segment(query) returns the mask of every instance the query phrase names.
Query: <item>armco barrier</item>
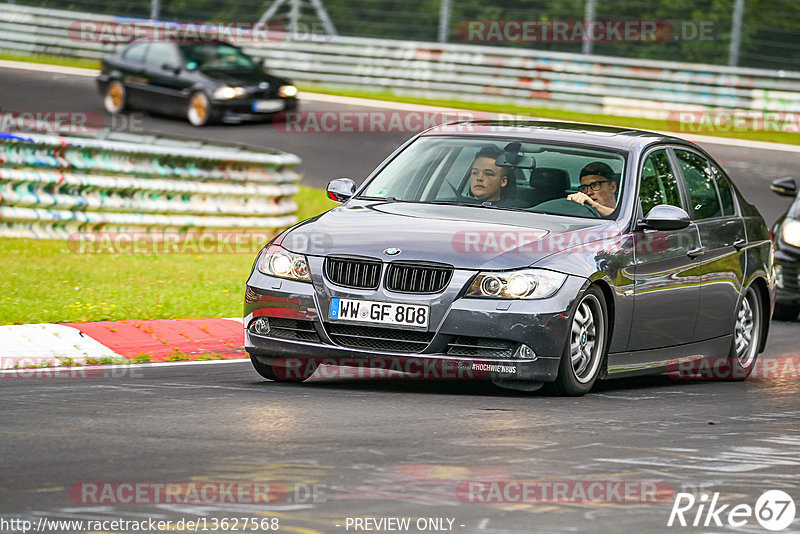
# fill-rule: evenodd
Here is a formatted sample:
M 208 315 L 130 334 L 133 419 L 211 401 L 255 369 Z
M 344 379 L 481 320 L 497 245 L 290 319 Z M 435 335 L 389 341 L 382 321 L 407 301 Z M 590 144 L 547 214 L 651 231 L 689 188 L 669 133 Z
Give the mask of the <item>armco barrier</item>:
M 211 143 L 152 135 L 105 131 L 95 135 L 67 135 L 16 133 L 0 133 L 0 235 L 12 237 L 67 238 L 78 232 L 168 232 L 179 233 L 217 231 L 267 231 L 295 224 L 297 206 L 290 196 L 297 192 L 299 158 L 291 154 L 230 144 Z
M 688 111 L 715 108 L 794 112 L 800 111 L 800 72 L 778 71 L 549 52 L 540 50 L 459 44 L 447 44 L 341 37 L 307 36 L 297 40 L 256 40 L 240 43 L 250 53 L 264 60 L 275 73 L 306 84 L 387 90 L 402 95 L 507 103 L 541 107 L 554 107 L 600 113 L 665 119 L 671 111 Z M 109 16 L 30 7 L 13 4 L 0 4 L 0 49 L 93 58 L 115 49 L 115 45 L 82 38 L 75 29 L 80 22 L 133 21 Z

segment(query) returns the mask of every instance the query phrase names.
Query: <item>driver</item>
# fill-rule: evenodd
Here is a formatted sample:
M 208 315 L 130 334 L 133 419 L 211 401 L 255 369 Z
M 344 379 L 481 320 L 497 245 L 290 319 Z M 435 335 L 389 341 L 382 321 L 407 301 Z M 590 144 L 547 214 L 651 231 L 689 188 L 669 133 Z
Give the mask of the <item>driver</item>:
M 580 192 L 569 194 L 566 199 L 594 208 L 602 216 L 607 216 L 615 211 L 617 204 L 616 194 L 618 189 L 617 180 L 613 171 L 610 166 L 602 162 L 591 162 L 580 171 Z
M 494 146 L 485 146 L 479 150 L 472 164 L 470 179 L 470 193 L 480 202 L 497 202 L 501 200 L 504 189 L 508 184 L 508 177 L 506 176 L 507 168 L 502 168 L 496 165 L 496 159 L 503 153 L 500 149 Z

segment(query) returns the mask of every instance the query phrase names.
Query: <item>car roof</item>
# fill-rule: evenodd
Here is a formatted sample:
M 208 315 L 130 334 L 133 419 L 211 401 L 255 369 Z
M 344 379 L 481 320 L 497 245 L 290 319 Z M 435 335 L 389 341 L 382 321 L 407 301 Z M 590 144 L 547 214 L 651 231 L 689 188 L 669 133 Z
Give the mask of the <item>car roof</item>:
M 584 145 L 629 151 L 640 150 L 650 145 L 660 143 L 675 143 L 693 147 L 697 147 L 693 143 L 676 137 L 655 132 L 628 128 L 569 122 L 515 119 L 513 120 L 484 120 L 456 121 L 436 126 L 422 133 L 425 136 L 451 136 L 512 138 L 531 141 L 559 142 Z

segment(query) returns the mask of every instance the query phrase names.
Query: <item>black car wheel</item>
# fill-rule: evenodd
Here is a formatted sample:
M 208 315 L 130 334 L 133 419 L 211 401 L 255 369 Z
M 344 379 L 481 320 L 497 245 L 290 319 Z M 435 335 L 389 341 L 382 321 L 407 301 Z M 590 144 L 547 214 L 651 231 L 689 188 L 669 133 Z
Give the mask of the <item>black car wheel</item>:
M 776 303 L 774 308 L 773 317 L 774 320 L 785 321 L 795 321 L 800 313 L 800 305 L 792 304 L 784 304 Z
M 595 286 L 591 286 L 581 297 L 570 317 L 570 333 L 560 363 L 558 377 L 548 388 L 552 393 L 569 396 L 581 396 L 590 391 L 599 376 L 606 350 L 608 326 L 606 305 L 602 292 Z
M 743 296 L 738 306 L 732 344 L 728 358 L 728 372 L 720 374 L 720 378 L 726 380 L 745 380 L 752 372 L 757 358 L 760 339 L 763 326 L 763 316 L 761 302 L 755 290 L 751 285 Z
M 214 111 L 208 96 L 202 92 L 195 92 L 190 97 L 187 109 L 187 120 L 194 126 L 201 127 L 212 123 L 214 118 Z
M 127 96 L 124 85 L 118 80 L 114 80 L 109 83 L 104 96 L 104 106 L 107 111 L 112 114 L 118 114 L 125 110 L 127 103 Z
M 252 355 L 250 355 L 251 362 L 256 371 L 263 377 L 270 380 L 280 382 L 302 382 L 308 379 L 317 368 L 316 364 L 305 365 L 301 368 L 287 370 L 287 368 L 261 362 Z

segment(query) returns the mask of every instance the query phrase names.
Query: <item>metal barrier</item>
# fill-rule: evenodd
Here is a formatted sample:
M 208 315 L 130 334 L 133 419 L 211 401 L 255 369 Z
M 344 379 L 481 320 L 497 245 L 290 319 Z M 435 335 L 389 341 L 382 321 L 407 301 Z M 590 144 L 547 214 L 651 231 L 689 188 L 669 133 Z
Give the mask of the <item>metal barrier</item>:
M 338 37 L 308 36 L 307 40 L 261 41 L 254 39 L 242 45 L 250 54 L 265 60 L 268 67 L 275 73 L 306 84 L 388 91 L 402 95 L 484 102 L 511 103 L 524 106 L 561 108 L 598 113 L 665 119 L 672 111 L 693 111 L 716 108 L 792 112 L 800 112 L 800 72 L 776 71 L 550 52 L 527 49 Z M 0 4 L 0 49 L 88 58 L 97 58 L 116 47 L 81 38 L 75 29 L 80 22 L 133 21 L 103 15 Z
M 297 206 L 290 196 L 297 192 L 299 176 L 295 169 L 301 160 L 292 154 L 234 145 L 119 132 L 103 132 L 94 136 L 15 133 L 0 133 L 0 235 L 10 237 L 54 238 L 67 239 L 78 233 L 128 232 L 180 234 L 202 232 L 264 232 L 296 223 Z

